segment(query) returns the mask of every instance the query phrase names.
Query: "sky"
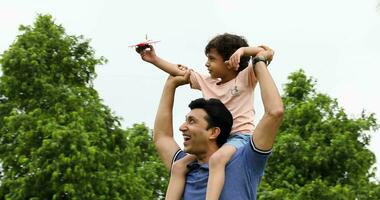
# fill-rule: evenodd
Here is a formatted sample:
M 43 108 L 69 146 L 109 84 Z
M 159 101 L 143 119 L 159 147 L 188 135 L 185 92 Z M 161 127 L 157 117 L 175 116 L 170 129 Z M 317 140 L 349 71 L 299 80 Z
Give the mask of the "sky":
M 0 0 L 0 55 L 17 39 L 19 25 L 31 25 L 38 14 L 51 14 L 57 24 L 61 24 L 69 35 L 81 35 L 90 40 L 97 56 L 103 56 L 108 59 L 108 63 L 97 68 L 97 76 L 94 85 L 105 104 L 109 106 L 116 115 L 122 118 L 123 129 L 137 123 L 145 123 L 148 127 L 153 128 L 154 118 L 163 86 L 167 75 L 148 63 L 143 62 L 135 51 L 127 46 L 144 40 L 147 34 L 149 39 L 161 41 L 154 46 L 158 55 L 174 63 L 180 63 L 189 66 L 195 70 L 206 74 L 204 48 L 207 43 L 213 36 L 227 32 L 245 36 L 251 46 L 266 44 L 276 51 L 275 56 L 269 69 L 281 92 L 289 74 L 302 68 L 307 75 L 317 80 L 317 90 L 336 99 L 350 117 L 358 117 L 363 110 L 375 114 L 380 119 L 380 93 L 375 87 L 380 85 L 380 6 L 380 0 L 288 0 L 284 1 L 272 0 L 200 0 L 186 1 L 176 0 L 146 1 L 124 0 L 83 0 L 79 1 L 69 0 Z M 174 122 L 175 138 L 181 146 L 182 140 L 178 129 L 188 111 L 187 104 L 193 99 L 201 97 L 201 93 L 184 86 L 177 91 L 174 109 Z M 372 134 L 372 141 L 369 148 L 373 151 L 378 159 L 376 166 L 380 169 L 380 130 Z M 263 111 L 259 91 L 256 89 L 254 103 L 258 119 L 262 116 Z M 376 177 L 380 177 L 379 170 Z

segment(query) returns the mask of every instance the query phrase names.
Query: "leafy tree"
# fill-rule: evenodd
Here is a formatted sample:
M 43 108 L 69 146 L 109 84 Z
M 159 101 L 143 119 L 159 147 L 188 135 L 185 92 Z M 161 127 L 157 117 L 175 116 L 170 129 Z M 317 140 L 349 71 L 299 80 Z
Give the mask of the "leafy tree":
M 130 151 L 128 152 L 128 156 L 135 161 L 131 162 L 137 177 L 139 177 L 143 179 L 145 187 L 149 189 L 147 194 L 143 195 L 138 199 L 153 199 L 155 198 L 160 199 L 164 198 L 168 182 L 169 173 L 158 156 L 157 152 L 153 144 L 152 135 L 147 127 L 143 124 L 135 124 L 132 128 L 127 129 L 127 135 L 128 147 L 132 147 Z
M 259 192 L 259 199 L 287 199 L 291 200 L 318 199 L 330 200 L 349 199 L 380 199 L 380 187 L 378 183 L 369 181 L 375 178 L 374 170 L 370 171 L 375 161 L 375 155 L 367 148 L 370 141 L 370 132 L 378 128 L 374 114 L 369 114 L 363 111 L 359 117 L 355 119 L 349 118 L 343 108 L 339 107 L 338 102 L 327 95 L 315 91 L 315 81 L 305 75 L 304 71 L 300 70 L 291 74 L 288 78 L 290 82 L 285 85 L 283 99 L 285 110 L 284 120 L 277 137 L 272 156 L 269 160 Z
M 160 198 L 166 178 L 163 166 L 159 162 L 151 143 L 147 128 L 143 125 L 137 125 L 125 131 L 120 128 L 119 118 L 113 116 L 109 108 L 103 104 L 93 87 L 92 82 L 95 77 L 95 66 L 103 64 L 107 61 L 102 57 L 97 58 L 88 41 L 81 36 L 67 36 L 63 27 L 54 23 L 50 15 L 39 15 L 33 26 L 20 26 L 21 33 L 14 42 L 2 55 L 0 59 L 3 74 L 0 78 L 0 160 L 2 169 L 0 179 L 0 199 L 147 199 Z

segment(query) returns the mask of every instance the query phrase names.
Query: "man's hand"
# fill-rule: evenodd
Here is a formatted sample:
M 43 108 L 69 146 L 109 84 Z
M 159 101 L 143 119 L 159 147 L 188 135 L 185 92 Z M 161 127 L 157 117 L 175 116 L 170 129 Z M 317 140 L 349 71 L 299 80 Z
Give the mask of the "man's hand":
M 182 70 L 180 71 L 186 71 L 190 69 L 188 67 L 181 64 L 177 64 L 178 69 Z
M 265 49 L 263 50 L 265 51 L 261 51 L 256 55 L 259 56 L 264 56 L 265 58 L 268 62 L 269 65 L 273 59 L 274 53 L 274 51 L 270 48 L 268 46 L 262 45 L 258 47 Z
M 182 85 L 188 84 L 189 83 L 190 71 L 191 70 L 186 70 L 184 75 L 182 77 L 181 75 L 177 76 L 169 76 L 167 80 L 168 85 L 169 84 L 173 84 L 176 87 L 178 87 Z
M 147 62 L 152 63 L 156 61 L 157 57 L 154 49 L 152 45 L 150 45 L 148 46 L 150 47 L 146 48 L 139 53 L 142 59 L 143 60 Z

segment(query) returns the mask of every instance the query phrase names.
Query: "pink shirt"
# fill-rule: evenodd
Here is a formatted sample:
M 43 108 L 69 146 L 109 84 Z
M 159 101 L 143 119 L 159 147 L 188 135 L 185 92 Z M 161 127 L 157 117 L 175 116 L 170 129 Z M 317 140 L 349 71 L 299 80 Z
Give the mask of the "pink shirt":
M 253 68 L 250 64 L 247 68 L 242 71 L 233 79 L 225 83 L 221 84 L 216 84 L 221 81 L 218 79 L 213 79 L 209 76 L 202 75 L 196 72 L 192 71 L 190 78 L 191 88 L 201 90 L 203 97 L 207 99 L 212 98 L 216 98 L 222 101 L 232 114 L 233 118 L 233 124 L 231 134 L 239 132 L 252 133 L 254 128 L 254 118 L 255 113 L 253 105 L 253 95 L 254 89 L 257 83 L 257 80 L 254 73 Z

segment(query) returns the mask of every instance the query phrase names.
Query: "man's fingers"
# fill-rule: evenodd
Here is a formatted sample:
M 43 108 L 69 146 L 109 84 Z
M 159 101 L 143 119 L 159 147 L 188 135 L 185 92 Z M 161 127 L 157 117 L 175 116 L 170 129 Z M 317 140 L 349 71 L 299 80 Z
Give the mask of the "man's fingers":
M 184 79 L 187 80 L 189 80 L 190 74 L 190 70 L 186 70 L 184 75 Z
M 181 65 L 182 64 L 177 64 L 178 69 L 182 70 L 183 71 L 188 70 L 188 67 Z
M 177 86 L 188 84 L 190 79 L 190 70 L 186 70 L 184 75 L 183 76 L 179 75 L 181 76 L 170 76 L 170 79 L 171 77 Z
M 275 53 L 274 50 L 269 47 L 265 45 L 260 45 L 259 47 L 264 49 L 265 53 L 263 52 L 259 54 L 262 54 L 263 53 L 268 62 L 269 65 L 273 59 L 274 53 Z

